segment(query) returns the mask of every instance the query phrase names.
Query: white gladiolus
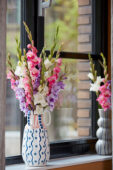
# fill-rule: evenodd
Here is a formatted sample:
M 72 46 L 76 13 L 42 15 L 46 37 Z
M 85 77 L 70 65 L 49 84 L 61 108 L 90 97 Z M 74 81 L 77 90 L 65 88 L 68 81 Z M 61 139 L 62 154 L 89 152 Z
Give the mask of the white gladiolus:
M 96 83 L 92 84 L 91 83 L 90 91 L 98 92 L 99 90 L 100 85 L 99 85 Z
M 45 86 L 42 92 L 42 93 L 46 96 L 49 90 L 47 86 Z
M 18 88 L 24 88 L 23 78 L 21 78 L 20 77 L 19 82 Z
M 44 107 L 48 105 L 48 104 L 45 99 L 45 95 L 40 93 L 38 93 L 34 95 L 34 104 L 36 105 L 37 104 L 41 104 L 42 107 Z
M 102 76 L 97 76 L 97 81 L 96 79 L 97 84 L 101 85 L 99 84 L 104 80 L 100 77 Z
M 94 78 L 93 74 L 91 73 L 89 73 L 88 76 L 92 81 Z
M 48 79 L 51 75 L 51 71 L 47 71 L 46 73 L 45 71 L 45 79 Z
M 47 58 L 44 62 L 46 69 L 47 69 L 52 65 L 54 64 Z
M 19 65 L 19 61 L 17 67 L 16 65 L 15 75 L 20 76 L 18 77 L 24 76 L 25 73 L 24 72 L 25 67 L 24 66 L 24 62 L 23 65 Z
M 19 66 L 17 66 L 15 71 L 15 75 L 20 76 L 22 76 L 23 75 L 22 70 L 23 69 Z
M 101 81 L 102 83 L 102 78 L 99 76 L 97 76 L 97 80 L 92 84 L 91 83 L 90 91 L 98 92 L 100 87 Z

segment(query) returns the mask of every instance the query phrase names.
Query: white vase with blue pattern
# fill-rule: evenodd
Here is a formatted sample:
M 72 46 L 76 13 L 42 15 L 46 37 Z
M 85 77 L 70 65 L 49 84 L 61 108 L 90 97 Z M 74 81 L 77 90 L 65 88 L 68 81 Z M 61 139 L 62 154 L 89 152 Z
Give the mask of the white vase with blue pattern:
M 98 140 L 96 143 L 96 150 L 97 154 L 102 155 L 111 155 L 112 151 L 111 135 L 111 123 L 110 116 L 110 112 L 109 110 L 105 111 L 103 110 L 105 109 L 97 109 L 99 110 L 99 114 L 100 118 L 99 118 L 97 123 L 99 127 L 96 133 Z
M 47 129 L 44 124 L 43 119 L 43 114 L 41 115 L 32 115 L 28 114 L 27 125 L 25 126 L 23 138 L 22 151 L 22 156 L 24 161 L 27 166 L 45 166 L 49 160 L 50 154 L 50 150 L 48 138 L 48 134 Z

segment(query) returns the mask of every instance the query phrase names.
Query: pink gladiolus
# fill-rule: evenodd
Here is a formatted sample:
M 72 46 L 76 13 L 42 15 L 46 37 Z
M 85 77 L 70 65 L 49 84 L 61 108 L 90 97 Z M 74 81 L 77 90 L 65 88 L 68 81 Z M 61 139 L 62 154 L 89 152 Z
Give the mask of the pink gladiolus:
M 104 110 L 105 111 L 111 107 L 111 104 L 108 102 L 103 102 L 102 105 L 102 107 Z
M 49 84 L 49 95 L 51 91 L 51 89 L 53 85 L 56 81 L 58 78 L 59 77 L 55 74 L 53 75 L 47 79 Z
M 27 104 L 31 104 L 31 98 L 27 96 L 26 100 Z
M 13 78 L 12 72 L 10 70 L 7 75 L 7 79 L 9 79 Z
M 53 71 L 57 74 L 59 74 L 59 73 L 61 69 L 60 67 L 55 67 Z
M 30 69 L 32 76 L 37 77 L 38 77 L 39 74 L 39 70 L 34 67 L 31 71 Z
M 107 89 L 106 91 L 105 89 L 104 96 L 106 97 L 110 97 L 111 95 L 111 91 Z
M 105 85 L 101 85 L 103 86 L 100 86 L 99 90 L 100 92 L 104 92 L 106 88 Z
M 28 63 L 29 69 L 33 70 L 31 69 L 33 68 L 37 65 L 41 63 L 41 58 L 40 58 L 36 56 L 31 60 L 28 60 Z
M 36 54 L 38 52 L 36 48 L 37 47 L 32 47 L 32 52 Z
M 54 83 L 57 79 L 56 75 L 54 75 L 52 76 L 47 79 L 49 81 L 47 82 L 51 82 L 54 81 Z
M 30 85 L 29 84 L 25 84 L 26 88 L 25 86 L 25 93 L 30 93 L 31 89 Z
M 29 77 L 26 76 L 23 80 L 24 84 L 29 83 Z
M 35 55 L 34 60 L 33 58 L 30 62 L 34 64 L 35 66 L 41 63 L 41 58 L 40 58 L 36 56 Z
M 97 100 L 100 104 L 102 100 L 103 101 L 105 99 L 103 95 L 104 94 L 100 94 L 98 98 L 97 99 Z
M 100 92 L 100 94 L 98 98 L 97 99 L 97 100 L 102 107 L 105 111 L 108 109 L 110 109 L 111 105 L 111 95 L 110 84 L 111 83 L 107 82 L 99 88 Z
M 61 66 L 62 64 L 62 60 L 63 59 L 59 58 L 57 60 L 58 65 Z
M 12 77 L 11 82 L 11 87 L 15 92 L 16 87 L 17 87 L 15 82 L 16 82 Z
M 36 54 L 35 54 L 31 51 L 29 50 L 26 54 L 27 56 L 28 61 L 29 60 L 33 60 L 35 58 Z
M 32 47 L 31 43 L 30 45 L 29 43 L 27 46 L 28 49 L 31 49 Z

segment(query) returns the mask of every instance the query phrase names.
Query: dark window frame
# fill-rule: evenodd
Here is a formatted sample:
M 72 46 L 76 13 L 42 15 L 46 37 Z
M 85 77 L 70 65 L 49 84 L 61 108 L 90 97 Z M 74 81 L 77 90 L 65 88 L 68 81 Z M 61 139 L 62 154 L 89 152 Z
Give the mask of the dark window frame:
M 74 140 L 62 141 L 55 142 L 50 144 L 50 147 L 51 159 L 77 155 L 89 153 L 94 153 L 95 151 L 95 144 L 97 139 L 96 136 L 97 123 L 96 122 L 98 116 L 96 99 L 96 95 L 92 92 L 92 104 L 91 110 L 92 116 L 92 136 L 86 138 Z M 98 66 L 98 59 L 100 58 L 99 53 L 102 52 L 107 56 L 107 23 L 106 25 L 107 19 L 107 9 L 108 11 L 107 5 L 107 1 L 105 0 L 96 1 L 98 0 L 92 0 L 92 54 L 91 54 L 94 60 L 97 64 Z M 28 44 L 29 43 L 25 30 L 23 26 L 23 21 L 25 21 L 28 25 L 32 33 L 35 45 L 38 49 L 40 54 L 41 49 L 43 48 L 44 42 L 44 17 L 38 17 L 38 10 L 37 12 L 38 6 L 38 1 L 36 0 L 33 1 L 29 0 L 21 0 L 21 46 L 22 48 L 26 48 L 26 44 Z M 71 59 L 84 59 L 88 60 L 88 54 L 80 53 L 65 52 L 61 52 L 60 58 L 70 58 L 68 57 L 69 55 Z M 7 157 L 6 160 L 6 165 L 13 164 L 21 163 L 23 162 L 22 157 L 20 154 L 19 156 Z M 23 134 L 23 130 L 26 123 L 26 119 L 24 117 L 22 112 L 21 114 L 21 124 L 22 122 L 21 129 L 21 144 L 22 142 Z M 50 52 L 46 50 L 47 54 Z M 37 43 L 40 42 L 39 44 Z

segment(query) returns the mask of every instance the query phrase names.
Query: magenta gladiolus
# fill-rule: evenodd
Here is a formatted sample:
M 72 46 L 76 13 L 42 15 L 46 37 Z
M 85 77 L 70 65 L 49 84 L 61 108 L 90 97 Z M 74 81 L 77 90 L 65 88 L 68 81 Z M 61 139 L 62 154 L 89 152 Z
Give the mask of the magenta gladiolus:
M 98 96 L 97 100 L 104 110 L 106 111 L 106 110 L 111 108 L 111 93 L 110 86 L 110 82 L 109 81 L 104 84 L 105 85 L 100 86 L 99 91 L 100 91 L 99 98 Z

